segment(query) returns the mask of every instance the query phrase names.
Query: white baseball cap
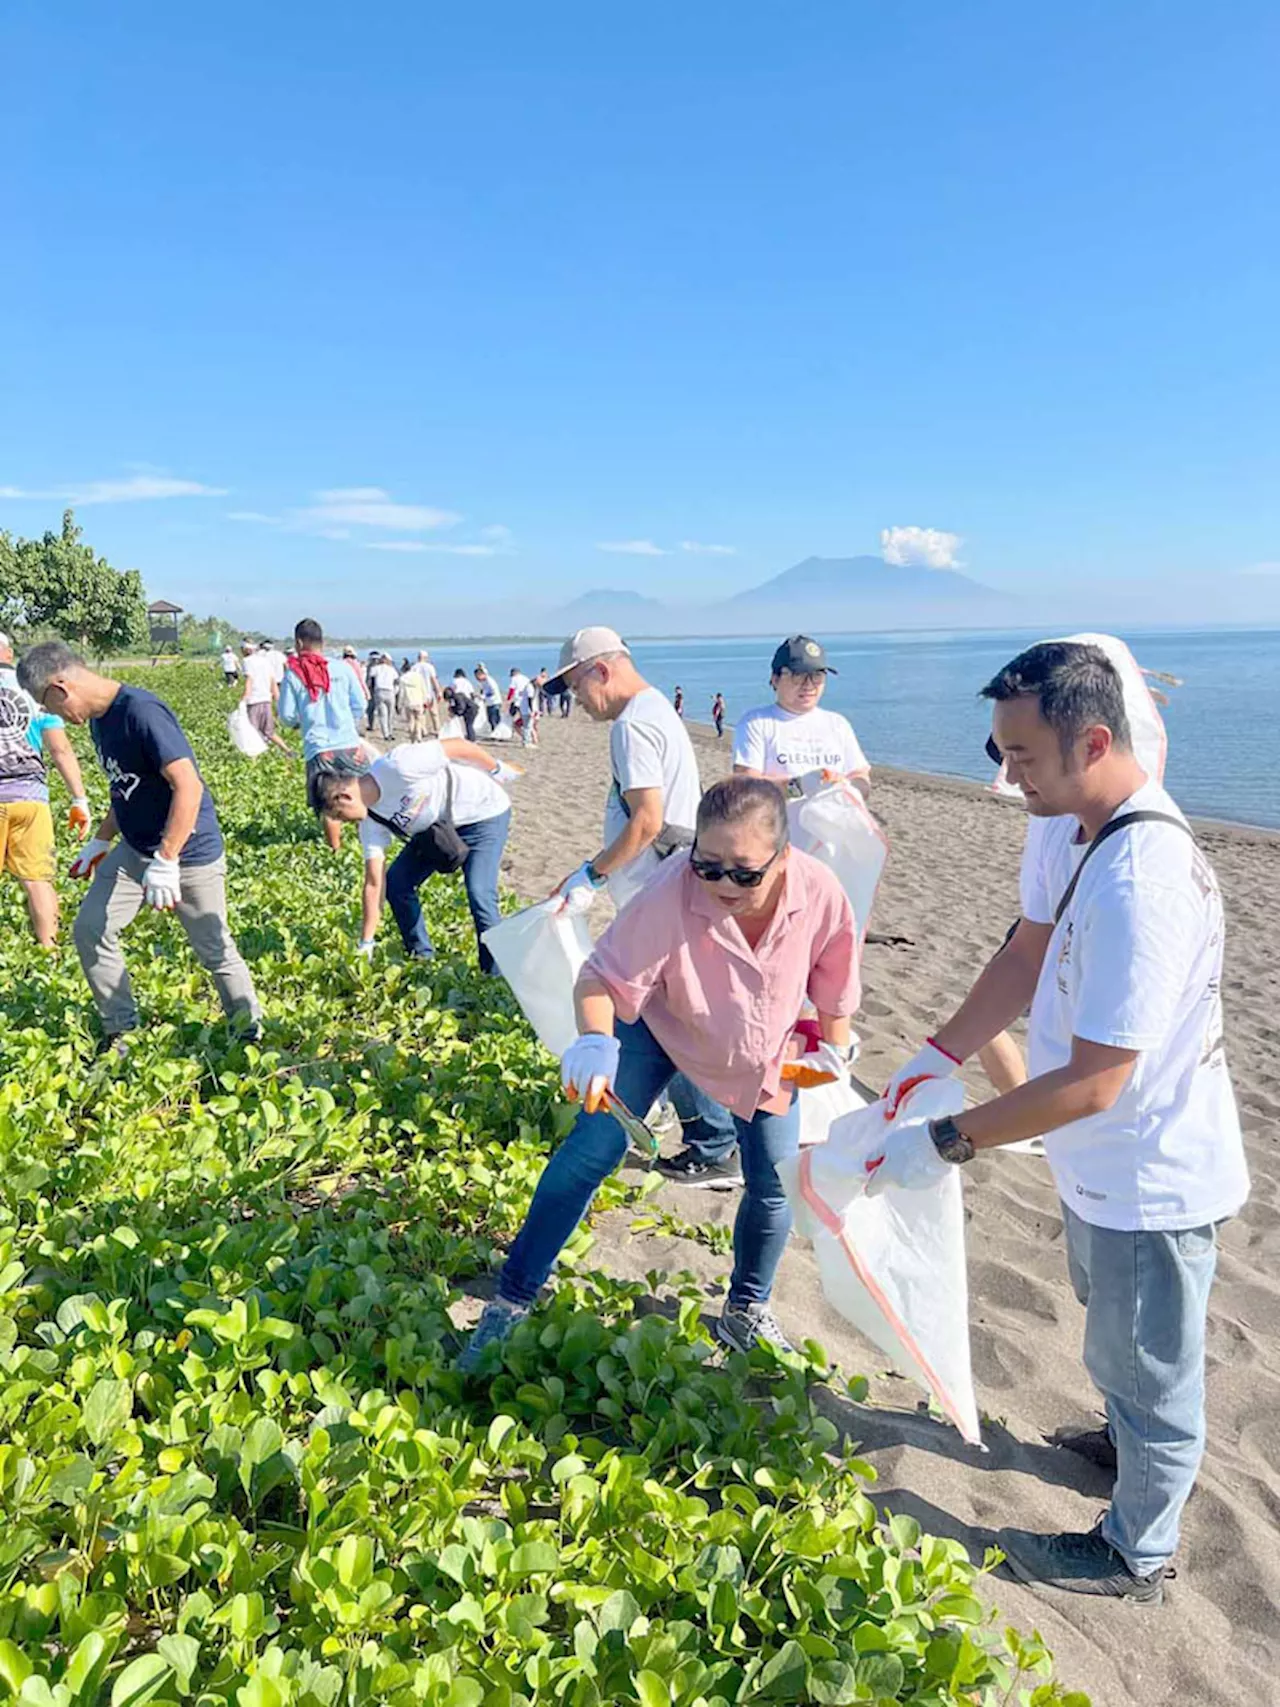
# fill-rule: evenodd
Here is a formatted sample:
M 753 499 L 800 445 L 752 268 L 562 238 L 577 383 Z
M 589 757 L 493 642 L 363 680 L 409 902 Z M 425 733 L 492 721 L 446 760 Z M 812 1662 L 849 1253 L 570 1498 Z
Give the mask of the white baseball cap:
M 555 693 L 563 692 L 565 675 L 575 667 L 601 657 L 619 653 L 630 656 L 629 649 L 616 631 L 606 626 L 592 626 L 578 630 L 562 644 L 555 675 L 546 684 L 549 691 Z

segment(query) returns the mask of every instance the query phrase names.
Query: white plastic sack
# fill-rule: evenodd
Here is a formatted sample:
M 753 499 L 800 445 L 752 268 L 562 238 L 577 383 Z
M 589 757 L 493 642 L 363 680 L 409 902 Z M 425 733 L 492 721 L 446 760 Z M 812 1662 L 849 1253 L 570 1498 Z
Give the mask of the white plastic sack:
M 888 848 L 887 838 L 855 785 L 842 779 L 789 803 L 788 816 L 792 843 L 833 869 L 853 908 L 860 940 L 865 936 Z
M 560 898 L 554 897 L 509 916 L 487 930 L 482 938 L 543 1046 L 560 1057 L 579 1035 L 572 996 L 578 973 L 593 947 L 585 914 L 569 914 Z
M 482 732 L 482 738 L 489 741 L 507 742 L 513 740 L 515 736 L 514 728 L 509 718 L 504 714 L 501 718 L 499 724 L 493 728 L 487 728 Z
M 451 716 L 440 726 L 440 739 L 466 739 L 466 730 L 464 720 L 455 716 Z
M 799 1142 L 802 1149 L 825 1143 L 835 1123 L 865 1105 L 866 1099 L 846 1076 L 827 1084 L 814 1086 L 797 1091 L 800 1122 Z
M 825 1142 L 777 1165 L 794 1212 L 796 1233 L 812 1241 L 826 1300 L 889 1358 L 896 1369 L 930 1391 L 967 1442 L 980 1443 L 979 1419 L 971 1372 L 961 1170 L 950 1167 L 936 1185 L 918 1192 L 888 1186 L 877 1196 L 867 1197 L 868 1163 L 883 1153 L 887 1134 L 892 1128 L 960 1112 L 964 1090 L 956 1080 L 926 1080 L 906 1099 L 895 1123 L 885 1122 L 883 1099 L 838 1119 Z
M 1142 768 L 1152 780 L 1162 783 L 1167 759 L 1167 736 L 1162 716 L 1142 670 L 1127 645 L 1116 637 L 1098 633 L 1079 633 L 1057 639 L 1096 647 L 1106 655 L 1120 675 L 1133 744 L 1134 754 Z M 1022 799 L 1021 790 L 1008 783 L 1003 764 L 991 789 L 996 794 Z
M 268 742 L 250 722 L 246 705 L 242 701 L 227 717 L 230 737 L 235 748 L 246 757 L 255 758 L 267 752 Z

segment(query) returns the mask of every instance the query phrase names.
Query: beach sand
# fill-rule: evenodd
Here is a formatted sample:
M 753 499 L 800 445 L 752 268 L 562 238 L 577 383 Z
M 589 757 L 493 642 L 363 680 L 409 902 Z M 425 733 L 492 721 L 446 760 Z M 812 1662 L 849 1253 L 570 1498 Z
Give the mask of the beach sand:
M 1090 1692 L 1098 1707 L 1268 1707 L 1280 1700 L 1280 1174 L 1274 1147 L 1280 1096 L 1275 1017 L 1280 1008 L 1280 836 L 1202 825 L 1199 832 L 1224 887 L 1229 925 L 1225 994 L 1229 1053 L 1247 1135 L 1254 1194 L 1240 1217 L 1224 1228 L 1208 1327 L 1208 1456 L 1184 1519 L 1179 1575 L 1159 1610 L 1035 1592 L 1001 1576 L 989 1582 L 990 1599 L 1007 1621 L 1044 1634 L 1066 1683 Z M 781 1266 L 774 1304 L 785 1330 L 821 1339 L 844 1373 L 872 1376 L 870 1403 L 854 1406 L 831 1391 L 829 1413 L 880 1474 L 871 1496 L 883 1507 L 912 1514 L 931 1532 L 960 1538 L 977 1562 L 999 1526 L 1087 1530 L 1106 1503 L 1107 1486 L 1084 1460 L 1046 1445 L 1043 1436 L 1064 1425 L 1096 1426 L 1098 1408 L 1080 1356 L 1083 1315 L 1068 1286 L 1057 1197 L 1045 1162 L 1027 1154 L 978 1159 L 966 1172 L 972 1353 L 987 1452 L 965 1447 L 953 1429 L 929 1417 L 915 1386 L 882 1373 L 883 1358 L 822 1302 L 812 1254 L 792 1241 Z M 1025 822 L 1021 808 L 996 800 L 975 785 L 879 770 L 871 800 L 891 843 L 872 933 L 903 939 L 865 952 L 859 1076 L 876 1087 L 958 1001 L 1017 914 L 1017 869 Z M 505 875 L 528 898 L 540 897 L 599 846 L 608 771 L 608 731 L 577 711 L 570 720 L 544 719 L 538 750 L 507 749 L 529 772 L 513 789 L 516 807 Z M 655 1267 L 693 1269 L 719 1297 L 727 1265 L 695 1242 L 629 1231 L 630 1214 L 601 1217 L 590 1261 L 633 1278 Z M 665 1187 L 657 1200 L 687 1221 L 728 1221 L 737 1195 Z M 705 784 L 729 769 L 729 738 L 691 727 Z M 989 1094 L 980 1073 L 966 1076 L 976 1096 Z

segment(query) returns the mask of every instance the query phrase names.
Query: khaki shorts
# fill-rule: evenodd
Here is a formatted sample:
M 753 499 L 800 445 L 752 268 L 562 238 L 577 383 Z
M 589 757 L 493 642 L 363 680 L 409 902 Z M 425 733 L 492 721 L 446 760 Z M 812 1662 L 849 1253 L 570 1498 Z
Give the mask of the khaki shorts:
M 250 723 L 265 739 L 270 740 L 274 734 L 275 726 L 272 703 L 268 701 L 247 704 L 246 709 Z
M 41 801 L 0 802 L 0 867 L 22 882 L 52 882 L 55 874 L 55 840 L 50 805 Z

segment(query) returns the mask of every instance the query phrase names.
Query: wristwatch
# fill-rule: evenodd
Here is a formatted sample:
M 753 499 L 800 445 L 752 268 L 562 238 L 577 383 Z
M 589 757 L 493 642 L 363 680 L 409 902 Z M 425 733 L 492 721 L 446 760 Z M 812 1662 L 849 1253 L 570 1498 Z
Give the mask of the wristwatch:
M 940 1157 L 947 1162 L 959 1165 L 969 1162 L 975 1155 L 975 1146 L 958 1128 L 954 1119 L 950 1116 L 928 1122 L 929 1135 Z

